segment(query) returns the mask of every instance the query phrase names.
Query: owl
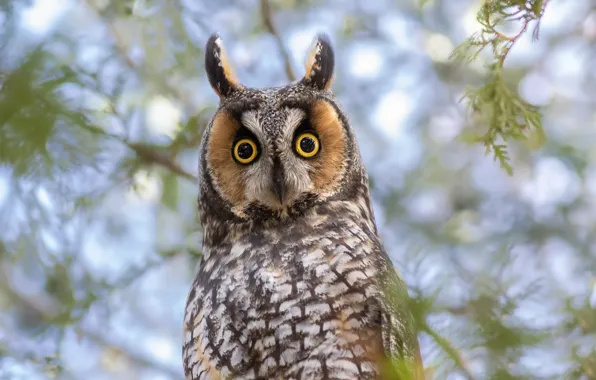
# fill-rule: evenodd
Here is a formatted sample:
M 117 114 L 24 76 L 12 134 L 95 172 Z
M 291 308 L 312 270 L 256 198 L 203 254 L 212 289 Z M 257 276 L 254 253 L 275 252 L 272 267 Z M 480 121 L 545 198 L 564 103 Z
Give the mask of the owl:
M 188 294 L 183 331 L 183 363 L 186 379 L 423 379 L 422 366 L 414 320 L 407 307 L 408 294 L 381 242 L 374 219 L 367 178 L 353 130 L 330 89 L 334 71 L 334 50 L 325 34 L 316 37 L 307 58 L 305 76 L 300 80 L 282 87 L 259 89 L 246 87 L 236 79 L 219 35 L 213 34 L 206 44 L 205 68 L 209 81 L 221 101 L 204 134 L 199 157 L 200 186 L 198 204 L 203 231 L 202 254 L 197 275 Z

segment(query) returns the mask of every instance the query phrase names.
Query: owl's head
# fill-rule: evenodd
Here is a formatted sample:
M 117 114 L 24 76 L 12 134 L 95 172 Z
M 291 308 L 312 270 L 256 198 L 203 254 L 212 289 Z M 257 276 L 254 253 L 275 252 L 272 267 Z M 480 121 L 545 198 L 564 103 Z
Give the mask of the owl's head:
M 211 122 L 205 132 L 200 159 L 201 184 L 200 205 L 202 214 L 215 214 L 227 220 L 261 220 L 299 214 L 321 202 L 350 197 L 365 181 L 358 150 L 352 130 L 329 89 L 333 79 L 334 53 L 327 36 L 321 35 L 316 38 L 307 58 L 305 75 L 302 79 L 283 87 L 259 89 L 245 87 L 236 79 L 219 35 L 212 35 L 206 46 L 205 66 L 210 84 L 220 98 L 220 103 Z

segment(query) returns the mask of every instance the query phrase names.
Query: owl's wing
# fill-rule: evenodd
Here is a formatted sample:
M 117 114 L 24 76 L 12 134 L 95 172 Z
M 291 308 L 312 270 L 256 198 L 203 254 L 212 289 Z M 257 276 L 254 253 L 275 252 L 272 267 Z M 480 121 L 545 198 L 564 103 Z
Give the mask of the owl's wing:
M 241 371 L 254 365 L 250 349 L 252 344 L 250 327 L 242 317 L 242 312 L 250 309 L 250 290 L 231 285 L 226 283 L 227 292 L 216 292 L 217 286 L 211 282 L 213 278 L 203 272 L 204 265 L 199 271 L 188 297 L 184 322 L 184 330 L 183 360 L 186 379 L 195 380 L 225 379 L 231 376 L 232 371 Z M 215 281 L 232 281 L 227 277 L 220 275 Z
M 387 258 L 386 269 L 381 281 L 383 288 L 383 297 L 381 309 L 381 328 L 383 339 L 383 345 L 387 362 L 383 366 L 383 378 L 407 380 L 423 380 L 424 376 L 416 326 L 413 316 L 409 307 L 409 297 L 405 283 L 400 279 L 388 257 Z

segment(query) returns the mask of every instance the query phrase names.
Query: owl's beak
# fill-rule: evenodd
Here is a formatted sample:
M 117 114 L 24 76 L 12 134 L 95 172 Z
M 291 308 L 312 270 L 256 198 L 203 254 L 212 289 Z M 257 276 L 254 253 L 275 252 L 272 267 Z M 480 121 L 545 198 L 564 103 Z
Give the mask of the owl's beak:
M 273 171 L 272 185 L 273 191 L 276 196 L 282 205 L 284 201 L 285 189 L 285 181 L 284 177 L 283 168 L 279 160 L 274 160 Z

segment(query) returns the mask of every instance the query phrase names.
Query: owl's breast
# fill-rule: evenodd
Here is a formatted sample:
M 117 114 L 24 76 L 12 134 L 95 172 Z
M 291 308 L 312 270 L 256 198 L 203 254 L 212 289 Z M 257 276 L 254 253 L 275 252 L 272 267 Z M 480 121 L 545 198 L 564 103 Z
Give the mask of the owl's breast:
M 346 378 L 362 379 L 376 375 L 375 357 L 382 348 L 379 327 L 379 311 L 376 299 L 379 294 L 375 256 L 375 243 L 369 238 L 356 233 L 340 240 L 333 236 L 321 237 L 304 247 L 280 252 L 268 260 L 265 265 L 254 271 L 255 301 L 250 314 L 255 316 L 254 322 L 259 326 L 254 331 L 257 338 L 255 347 L 263 361 L 262 373 L 283 369 L 284 376 L 289 379 L 301 373 L 302 378 L 318 379 L 325 372 L 345 374 Z
M 187 309 L 187 342 L 196 341 L 193 347 L 198 347 L 191 355 L 203 364 L 196 366 L 196 373 L 204 373 L 191 379 L 210 378 L 205 374 L 218 372 L 218 376 L 231 376 L 236 379 L 268 378 L 303 379 L 328 379 L 331 372 L 338 378 L 363 379 L 374 378 L 378 373 L 377 363 L 383 349 L 380 327 L 379 287 L 378 272 L 383 259 L 375 236 L 347 220 L 340 229 L 327 229 L 319 234 L 298 240 L 288 229 L 288 236 L 278 235 L 273 240 L 266 236 L 251 236 L 232 243 L 226 255 L 210 253 L 210 259 L 202 263 L 197 279 L 194 301 L 189 301 Z

